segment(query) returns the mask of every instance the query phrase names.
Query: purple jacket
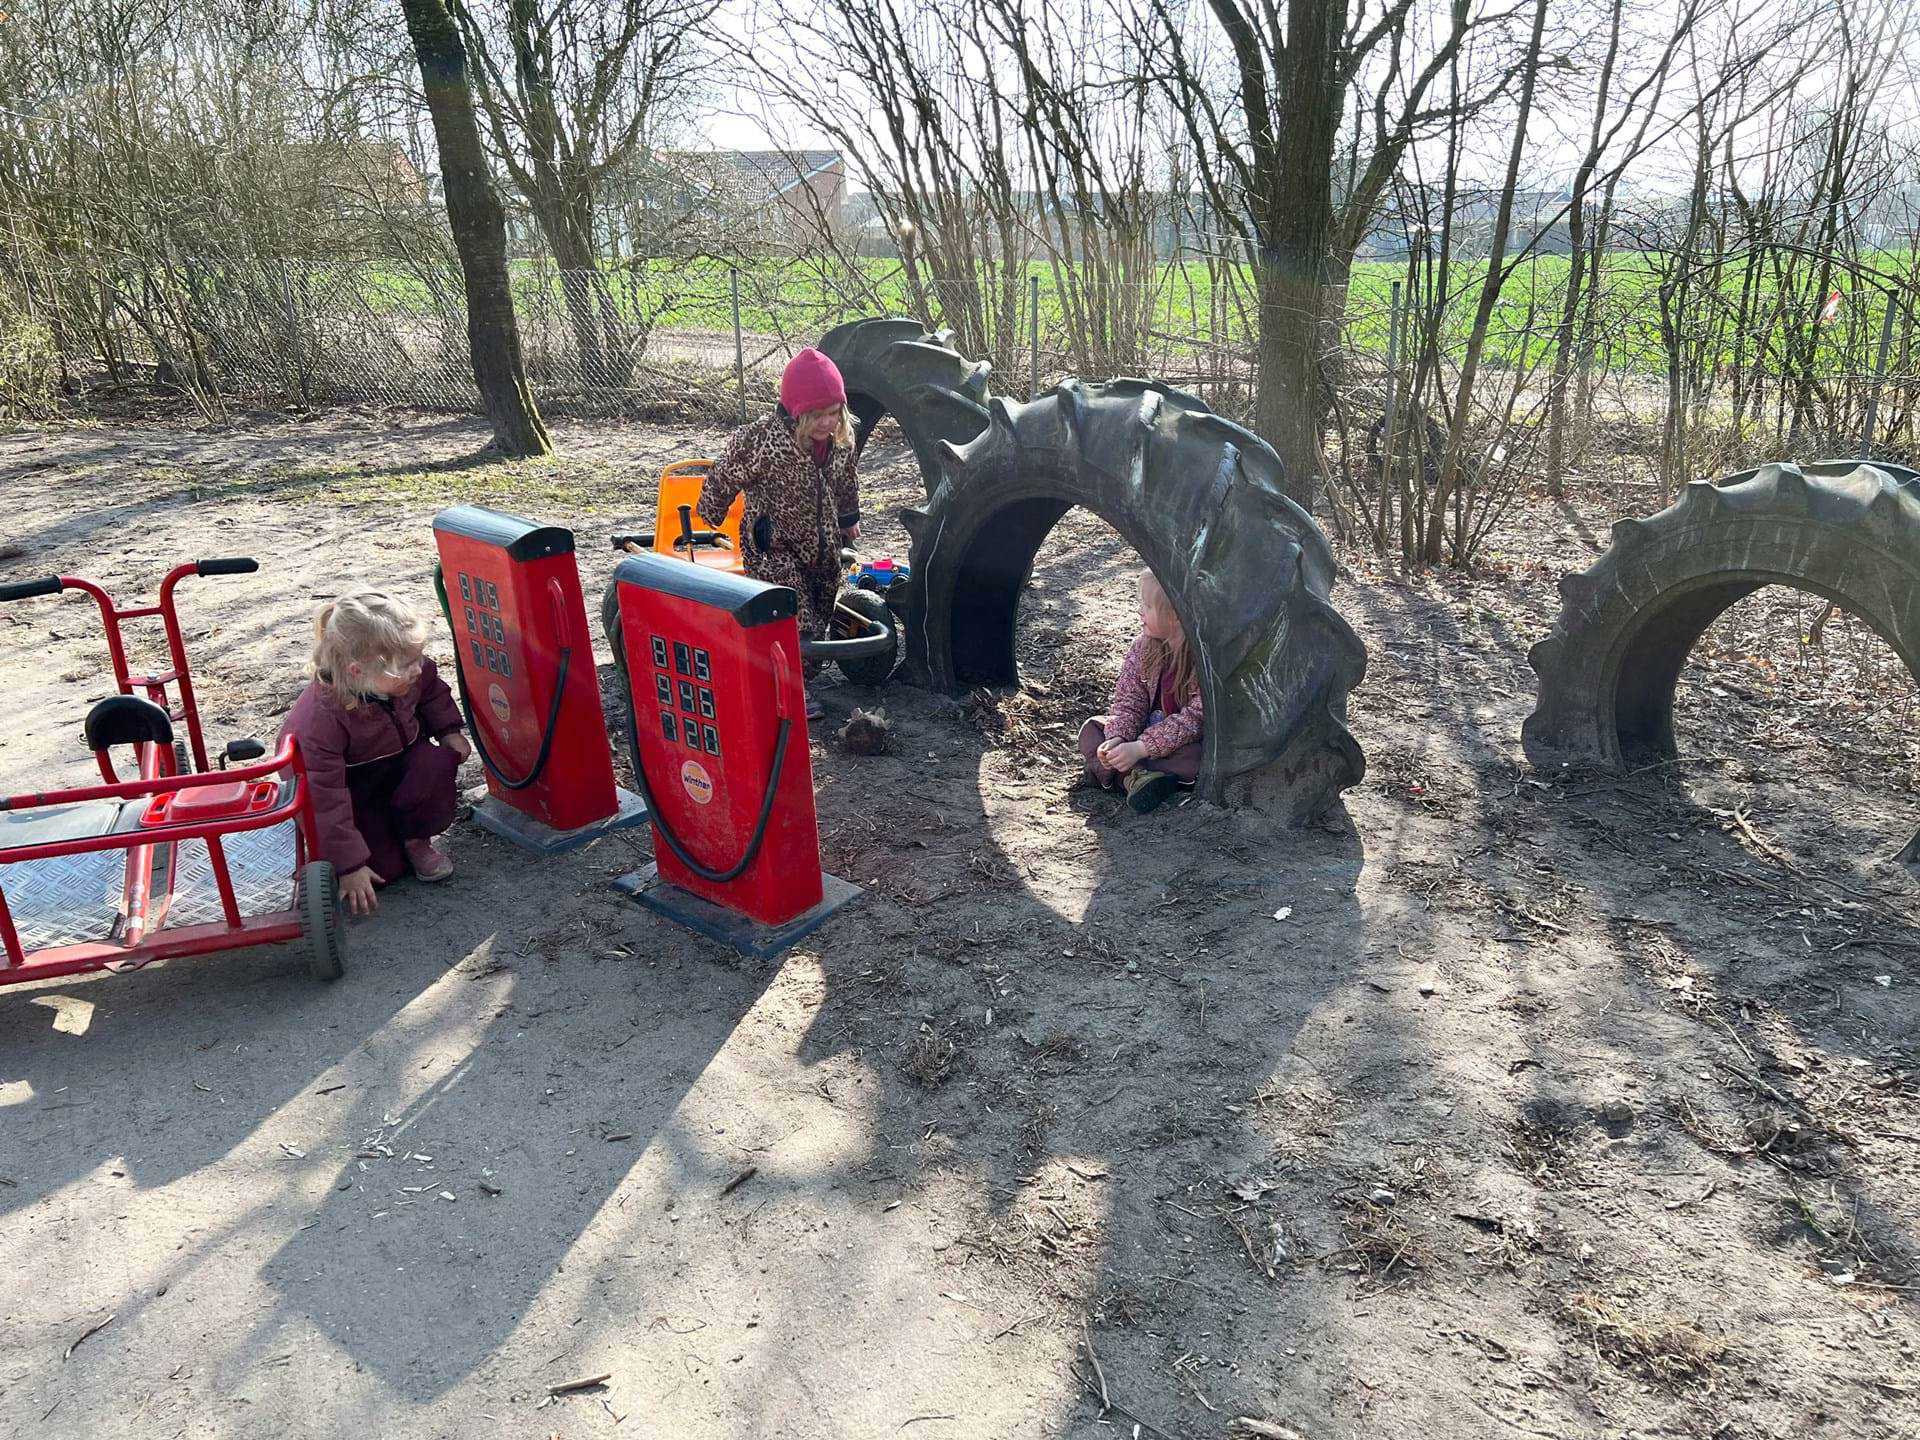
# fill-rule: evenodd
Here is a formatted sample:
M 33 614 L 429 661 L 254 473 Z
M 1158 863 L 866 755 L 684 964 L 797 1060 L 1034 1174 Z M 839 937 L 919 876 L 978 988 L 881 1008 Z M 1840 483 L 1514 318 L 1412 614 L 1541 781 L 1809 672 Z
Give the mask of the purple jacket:
M 1204 706 L 1199 692 L 1183 698 L 1175 694 L 1169 669 L 1150 676 L 1146 671 L 1145 653 L 1151 641 L 1143 634 L 1131 645 L 1124 658 L 1111 703 L 1105 734 L 1109 740 L 1138 741 L 1150 758 L 1164 758 L 1189 745 L 1200 742 L 1204 732 Z M 1156 710 L 1164 717 L 1156 722 L 1148 723 Z
M 423 737 L 438 738 L 463 729 L 460 709 L 431 659 L 426 659 L 412 689 L 395 697 L 364 697 L 351 711 L 342 707 L 331 686 L 315 679 L 297 699 L 281 728 L 280 738 L 297 737 L 307 771 L 318 836 L 318 859 L 330 860 L 342 876 L 366 864 L 371 852 L 355 824 L 347 777 L 348 769 L 397 756 Z

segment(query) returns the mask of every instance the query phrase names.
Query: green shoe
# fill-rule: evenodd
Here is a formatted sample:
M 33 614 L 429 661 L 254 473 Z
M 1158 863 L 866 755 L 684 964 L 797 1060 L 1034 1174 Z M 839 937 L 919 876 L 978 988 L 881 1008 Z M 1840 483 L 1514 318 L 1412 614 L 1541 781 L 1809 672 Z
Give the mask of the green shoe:
M 1128 804 L 1135 813 L 1146 814 L 1158 808 L 1179 788 L 1179 782 L 1174 776 L 1159 772 L 1145 772 L 1137 769 L 1128 773 L 1126 787 Z

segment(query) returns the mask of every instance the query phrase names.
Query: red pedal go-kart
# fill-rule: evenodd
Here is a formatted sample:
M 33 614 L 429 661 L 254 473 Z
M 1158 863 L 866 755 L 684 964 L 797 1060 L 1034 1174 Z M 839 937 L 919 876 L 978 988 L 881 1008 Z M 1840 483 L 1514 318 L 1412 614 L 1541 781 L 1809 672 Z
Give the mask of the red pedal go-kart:
M 229 558 L 181 564 L 166 574 L 155 605 L 120 607 L 100 585 L 65 575 L 0 585 L 0 603 L 80 590 L 99 608 L 117 691 L 91 708 L 83 728 L 104 784 L 0 798 L 0 985 L 93 971 L 134 969 L 156 960 L 271 943 L 303 940 L 311 973 L 326 980 L 343 974 L 343 931 L 333 865 L 318 859 L 309 785 L 296 741 L 290 740 L 269 757 L 258 739 L 233 740 L 224 747 L 217 770 L 210 765 L 173 598 L 183 577 L 245 574 L 259 569 L 253 558 Z M 159 673 L 130 674 L 121 631 L 122 621 L 156 617 L 164 624 L 171 667 Z M 131 746 L 137 778 L 121 780 L 109 754 L 116 746 Z M 175 722 L 184 722 L 186 741 L 175 740 Z

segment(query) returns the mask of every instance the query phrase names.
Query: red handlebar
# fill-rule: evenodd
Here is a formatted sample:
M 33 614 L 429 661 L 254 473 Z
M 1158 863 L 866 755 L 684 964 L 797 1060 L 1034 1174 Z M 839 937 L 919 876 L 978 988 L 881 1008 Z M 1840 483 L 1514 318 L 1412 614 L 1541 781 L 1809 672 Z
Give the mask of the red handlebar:
M 165 792 L 265 778 L 293 764 L 297 742 L 290 737 L 272 756 L 244 767 L 75 788 L 51 792 L 33 792 L 0 798 L 0 811 L 24 810 L 49 805 L 74 803 L 102 799 L 134 799 Z

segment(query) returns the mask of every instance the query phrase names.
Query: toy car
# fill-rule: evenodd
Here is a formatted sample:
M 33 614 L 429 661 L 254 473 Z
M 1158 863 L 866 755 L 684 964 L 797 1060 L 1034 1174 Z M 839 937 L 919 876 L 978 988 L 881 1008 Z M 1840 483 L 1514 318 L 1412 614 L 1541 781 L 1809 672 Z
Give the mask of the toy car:
M 849 549 L 840 552 L 851 582 L 836 598 L 831 637 L 802 641 L 802 653 L 807 659 L 834 662 L 850 682 L 879 687 L 891 676 L 899 657 L 899 626 L 891 600 L 899 593 L 892 587 L 907 578 L 908 566 L 889 557 L 862 566 Z M 683 556 L 691 562 L 745 574 L 739 539 L 746 497 L 738 496 L 718 530 L 699 529 L 694 524 L 694 508 L 712 460 L 674 461 L 661 472 L 654 533 L 620 532 L 611 537 L 613 549 L 637 553 L 645 550 Z M 610 583 L 603 598 L 603 625 L 617 665 L 624 673 L 624 658 L 618 644 L 618 613 L 615 587 Z

